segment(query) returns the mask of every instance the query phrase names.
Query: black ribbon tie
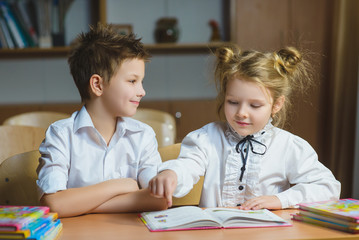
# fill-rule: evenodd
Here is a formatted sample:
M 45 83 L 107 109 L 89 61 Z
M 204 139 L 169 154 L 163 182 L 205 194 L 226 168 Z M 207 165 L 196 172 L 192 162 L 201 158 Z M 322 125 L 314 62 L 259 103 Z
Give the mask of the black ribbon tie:
M 249 152 L 249 146 L 252 153 L 256 154 L 263 155 L 266 153 L 267 149 L 266 145 L 256 140 L 255 140 L 253 135 L 248 135 L 240 141 L 238 143 L 236 146 L 236 151 L 241 154 L 242 162 L 243 164 L 241 168 L 240 181 L 241 182 L 245 171 L 246 169 L 246 165 Z M 254 144 L 258 144 L 264 147 L 264 151 L 260 152 L 255 151 L 253 145 Z M 264 133 L 263 131 L 262 135 Z M 244 150 L 245 154 L 243 152 Z

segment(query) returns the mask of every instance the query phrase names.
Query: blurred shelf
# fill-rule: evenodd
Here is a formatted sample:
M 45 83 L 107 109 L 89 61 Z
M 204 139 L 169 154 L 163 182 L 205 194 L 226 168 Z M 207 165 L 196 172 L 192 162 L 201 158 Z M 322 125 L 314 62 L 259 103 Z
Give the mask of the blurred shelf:
M 184 43 L 180 44 L 174 43 L 149 44 L 145 44 L 145 47 L 151 52 L 149 53 L 158 54 L 189 54 L 193 53 L 194 54 L 203 53 L 205 54 L 215 50 L 217 48 L 225 44 L 228 44 L 228 42 L 212 42 L 208 43 Z
M 220 46 L 229 42 L 212 42 L 210 43 L 182 43 L 184 44 L 172 43 L 150 44 L 145 44 L 145 48 L 148 49 L 151 54 L 196 54 L 201 53 L 205 54 L 209 53 L 213 51 Z M 30 58 L 38 58 L 61 57 L 67 57 L 69 51 L 69 47 L 55 47 L 51 48 L 35 48 L 13 49 L 0 49 L 0 59 L 7 59 Z
M 67 56 L 69 49 L 69 47 L 54 47 L 52 48 L 33 48 L 13 49 L 0 49 L 0 59 L 8 59 L 27 58 L 35 58 L 56 57 L 63 57 Z

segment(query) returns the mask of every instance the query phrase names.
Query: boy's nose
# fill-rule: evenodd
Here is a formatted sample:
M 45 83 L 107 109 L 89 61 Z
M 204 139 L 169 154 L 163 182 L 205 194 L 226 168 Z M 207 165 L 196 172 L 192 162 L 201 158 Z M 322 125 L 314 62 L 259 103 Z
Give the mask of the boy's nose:
M 147 94 L 146 93 L 143 87 L 144 86 L 140 86 L 138 92 L 138 96 L 143 97 Z

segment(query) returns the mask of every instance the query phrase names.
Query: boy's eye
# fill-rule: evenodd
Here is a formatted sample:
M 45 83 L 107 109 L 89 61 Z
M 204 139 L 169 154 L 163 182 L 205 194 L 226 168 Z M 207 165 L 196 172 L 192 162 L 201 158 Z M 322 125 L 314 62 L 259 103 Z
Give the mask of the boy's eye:
M 137 82 L 135 81 L 137 80 L 131 80 L 128 82 L 133 83 Z

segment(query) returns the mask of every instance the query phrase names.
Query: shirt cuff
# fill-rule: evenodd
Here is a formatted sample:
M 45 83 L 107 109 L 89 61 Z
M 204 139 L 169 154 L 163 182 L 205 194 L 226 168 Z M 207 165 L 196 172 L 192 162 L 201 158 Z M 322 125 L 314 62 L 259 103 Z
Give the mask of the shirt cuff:
M 175 172 L 177 176 L 177 186 L 173 194 L 173 196 L 179 198 L 184 196 L 188 193 L 190 189 L 188 191 L 185 189 L 184 188 L 184 178 L 182 172 L 183 171 L 181 167 L 176 165 L 173 161 L 177 161 L 175 160 L 171 160 L 164 162 L 159 166 L 158 171 L 159 172 L 161 172 L 165 170 L 171 170 Z
M 55 193 L 59 191 L 67 189 L 67 182 L 66 177 L 65 177 L 61 174 L 55 174 L 55 173 L 50 176 L 47 176 L 41 179 L 36 181 L 38 188 L 38 198 L 41 199 L 41 198 L 44 194 L 48 194 Z
M 291 204 L 289 199 L 288 197 L 288 193 L 282 192 L 274 195 L 280 200 L 282 207 L 282 209 L 290 208 L 294 208 L 298 207 L 297 205 L 293 205 Z
M 157 166 L 152 166 L 154 167 L 149 167 L 143 170 L 142 171 L 139 175 L 138 177 L 138 181 L 141 189 L 147 188 L 150 180 L 157 175 Z

